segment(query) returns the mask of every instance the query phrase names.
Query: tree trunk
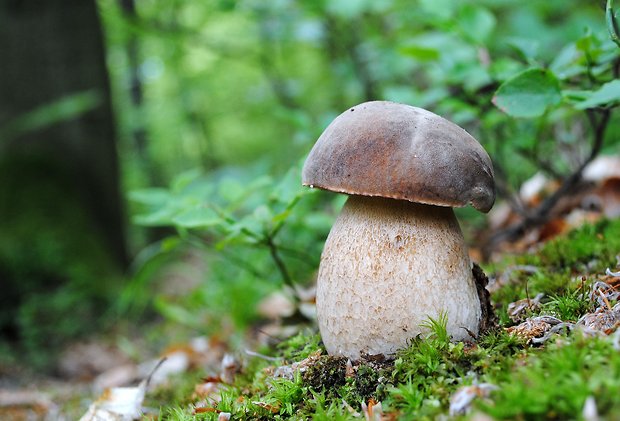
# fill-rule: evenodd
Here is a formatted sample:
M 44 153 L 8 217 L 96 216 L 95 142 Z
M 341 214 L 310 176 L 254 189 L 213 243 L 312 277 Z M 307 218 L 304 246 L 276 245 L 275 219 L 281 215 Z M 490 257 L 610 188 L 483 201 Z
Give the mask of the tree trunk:
M 40 301 L 56 306 L 51 311 L 58 311 L 87 302 L 95 302 L 101 307 L 111 287 L 108 282 L 111 275 L 117 278 L 128 262 L 125 238 L 124 205 L 121 197 L 115 131 L 100 22 L 95 1 L 75 0 L 37 2 L 18 0 L 0 0 L 0 283 L 4 286 L 0 298 L 0 332 L 24 329 L 24 318 L 37 325 L 36 316 L 53 329 L 54 319 L 32 301 L 32 314 L 20 311 L 21 320 L 15 321 L 10 314 L 40 293 Z M 74 310 L 74 324 L 86 323 Z M 53 301 L 51 293 L 63 293 L 63 300 Z M 68 299 L 70 290 L 77 296 Z M 91 312 L 94 317 L 99 310 Z
M 42 158 L 55 163 L 72 176 L 71 185 L 66 189 L 80 197 L 80 201 L 92 216 L 94 228 L 100 232 L 118 263 L 123 266 L 127 261 L 124 233 L 123 207 L 119 187 L 119 176 L 109 84 L 105 64 L 101 30 L 95 2 L 78 0 L 35 2 L 13 0 L 4 2 L 0 16 L 0 126 L 20 117 L 38 107 L 51 103 L 69 95 L 90 92 L 97 100 L 98 105 L 76 118 L 55 123 L 41 129 L 23 133 L 12 139 L 5 139 L 2 151 L 2 160 L 13 156 Z

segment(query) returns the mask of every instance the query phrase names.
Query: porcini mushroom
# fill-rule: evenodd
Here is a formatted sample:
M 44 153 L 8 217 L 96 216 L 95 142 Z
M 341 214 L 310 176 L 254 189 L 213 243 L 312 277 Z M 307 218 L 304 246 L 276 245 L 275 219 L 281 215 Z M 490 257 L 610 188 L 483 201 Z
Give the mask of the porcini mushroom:
M 472 273 L 472 266 L 463 236 L 452 209 L 470 204 L 479 211 L 488 212 L 495 201 L 492 162 L 482 146 L 463 129 L 443 118 L 421 108 L 385 101 L 372 101 L 350 108 L 335 119 L 322 134 L 309 154 L 302 172 L 302 184 L 309 186 L 350 195 L 328 236 L 321 258 L 317 284 L 317 318 L 323 341 L 329 353 L 356 359 L 365 354 L 390 356 L 407 345 L 410 339 L 425 331 L 423 326 L 431 317 L 437 319 L 443 312 L 447 317 L 447 330 L 454 340 L 462 340 L 478 334 L 482 316 L 481 304 Z

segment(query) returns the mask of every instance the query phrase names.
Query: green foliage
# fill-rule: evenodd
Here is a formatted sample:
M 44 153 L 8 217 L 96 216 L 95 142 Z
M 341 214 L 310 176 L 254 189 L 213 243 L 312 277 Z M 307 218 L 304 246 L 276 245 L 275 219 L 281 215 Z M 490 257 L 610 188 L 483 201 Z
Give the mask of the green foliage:
M 524 71 L 505 81 L 497 90 L 493 99 L 493 103 L 503 111 L 514 117 L 538 117 L 543 115 L 546 110 L 557 104 L 562 100 L 559 83 L 554 74 L 547 70 L 532 68 Z
M 611 74 L 618 47 L 609 38 L 614 29 L 615 9 L 609 4 L 606 25 L 604 11 L 594 3 L 549 1 L 542 4 L 515 2 L 432 1 L 342 2 L 279 2 L 266 4 L 250 0 L 219 2 L 186 2 L 172 6 L 158 1 L 139 2 L 135 16 L 126 14 L 113 0 L 98 1 L 106 30 L 110 68 L 124 149 L 140 155 L 147 162 L 125 159 L 129 187 L 143 186 L 151 179 L 166 181 L 185 169 L 200 167 L 210 171 L 224 166 L 254 163 L 259 156 L 274 173 L 280 173 L 303 154 L 333 116 L 352 105 L 369 99 L 388 99 L 426 107 L 463 125 L 489 149 L 502 149 L 507 156 L 493 155 L 503 165 L 515 146 L 524 143 L 538 130 L 537 140 L 543 142 L 556 124 L 583 123 L 576 104 L 615 78 Z M 558 104 L 557 85 L 562 91 L 562 115 L 548 113 L 538 121 L 516 121 L 490 106 L 494 91 L 502 85 L 497 98 L 511 85 L 511 96 L 549 94 L 522 111 L 530 114 Z M 134 71 L 144 90 L 143 104 L 132 104 L 129 82 Z M 135 150 L 131 138 L 136 129 L 148 132 L 147 154 Z M 519 182 L 535 169 L 531 163 L 510 176 Z M 525 87 L 514 86 L 515 75 L 522 73 L 540 77 L 528 78 Z M 571 92 L 582 92 L 578 99 L 573 98 Z
M 296 413 L 296 408 L 301 402 L 304 397 L 304 390 L 302 386 L 301 376 L 298 372 L 291 381 L 285 378 L 278 378 L 270 380 L 270 390 L 263 398 L 262 403 L 271 407 L 272 408 L 271 412 L 275 412 L 284 417 L 290 417 Z
M 585 109 L 608 105 L 615 105 L 620 99 L 620 80 L 616 80 L 603 84 L 599 89 L 585 94 L 581 102 L 577 103 L 576 108 L 581 109 Z
M 328 402 L 328 400 L 323 393 L 315 393 L 312 394 L 313 398 L 310 402 L 311 406 L 310 410 L 313 420 L 328 421 L 351 421 L 359 419 L 349 412 L 342 411 L 340 404 L 333 400 Z
M 579 13 L 570 13 L 571 5 L 554 1 L 540 5 L 503 2 L 419 1 L 414 8 L 407 1 L 371 2 L 280 2 L 265 4 L 248 0 L 236 2 L 185 2 L 171 13 L 171 6 L 155 1 L 140 3 L 134 16 L 119 8 L 117 1 L 100 0 L 100 8 L 107 31 L 110 66 L 125 148 L 144 159 L 126 161 L 127 186 L 135 188 L 130 195 L 134 221 L 144 227 L 173 227 L 184 244 L 202 249 L 209 268 L 203 276 L 209 282 L 185 302 L 166 297 L 155 298 L 157 310 L 174 320 L 195 327 L 218 318 L 218 313 L 230 313 L 236 327 L 245 325 L 255 317 L 253 308 L 259 299 L 283 283 L 290 289 L 309 280 L 317 266 L 322 245 L 341 198 L 327 204 L 327 197 L 299 187 L 299 161 L 322 130 L 338 112 L 364 100 L 388 99 L 426 107 L 460 124 L 482 141 L 509 184 L 519 184 L 553 156 L 554 160 L 541 168 L 555 176 L 570 171 L 574 160 L 556 152 L 562 148 L 570 157 L 583 150 L 585 128 L 592 116 L 617 106 L 616 70 L 620 51 L 609 37 L 602 9 L 579 3 Z M 126 93 L 128 76 L 136 72 L 146 97 L 142 104 L 132 103 Z M 150 136 L 146 151 L 136 151 L 130 136 L 143 129 Z M 144 308 L 137 285 L 147 285 L 143 278 L 128 287 L 137 298 L 133 308 Z M 123 308 L 130 308 L 129 292 L 124 293 Z M 132 46 L 135 41 L 141 46 L 137 58 Z M 611 136 L 603 147 L 617 146 Z
M 130 197 L 144 210 L 134 218 L 139 224 L 151 226 L 173 226 L 177 229 L 179 241 L 172 243 L 168 240 L 160 245 L 178 254 L 179 249 L 187 246 L 197 248 L 206 255 L 208 283 L 199 285 L 197 290 L 185 298 L 160 296 L 153 301 L 156 309 L 170 319 L 194 328 L 207 325 L 216 332 L 223 318 L 229 318 L 241 330 L 256 318 L 256 303 L 269 292 L 285 284 L 295 299 L 294 288 L 307 282 L 318 262 L 322 245 L 332 222 L 334 205 L 320 203 L 321 198 L 312 190 L 299 185 L 299 167 L 293 167 L 278 181 L 267 176 L 227 173 L 208 176 L 196 172 L 181 174 L 168 189 L 150 188 L 133 192 Z M 129 286 L 129 291 L 137 291 L 136 283 L 145 284 L 141 277 Z M 127 293 L 124 307 L 132 308 L 131 298 Z M 323 207 L 323 213 L 316 213 L 317 207 Z

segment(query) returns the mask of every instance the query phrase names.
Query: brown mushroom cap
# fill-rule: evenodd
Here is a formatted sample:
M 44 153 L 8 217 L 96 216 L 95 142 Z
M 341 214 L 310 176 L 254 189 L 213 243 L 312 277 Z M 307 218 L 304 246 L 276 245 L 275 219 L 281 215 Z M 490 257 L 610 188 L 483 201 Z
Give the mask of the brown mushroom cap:
M 488 212 L 494 203 L 495 197 L 492 163 L 487 153 L 471 135 L 455 124 L 429 111 L 408 105 L 384 101 L 372 101 L 355 106 L 344 112 L 331 123 L 316 142 L 305 163 L 302 173 L 303 185 L 349 194 L 368 196 L 378 196 L 440 206 L 461 207 L 471 203 L 479 211 Z

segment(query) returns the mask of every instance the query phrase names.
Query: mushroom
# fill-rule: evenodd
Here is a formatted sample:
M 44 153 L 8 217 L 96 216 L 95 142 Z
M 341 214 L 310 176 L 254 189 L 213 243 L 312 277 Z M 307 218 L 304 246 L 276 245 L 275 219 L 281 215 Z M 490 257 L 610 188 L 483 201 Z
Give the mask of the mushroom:
M 452 209 L 470 204 L 479 211 L 488 212 L 495 201 L 492 162 L 482 146 L 462 128 L 435 114 L 417 107 L 385 101 L 372 101 L 350 108 L 335 119 L 322 134 L 309 154 L 302 171 L 303 185 L 350 195 L 329 234 L 322 254 L 317 283 L 317 318 L 323 341 L 329 354 L 345 356 L 354 360 L 364 355 L 390 355 L 407 346 L 411 339 L 424 332 L 430 318 L 438 319 L 444 313 L 447 317 L 447 331 L 454 340 L 464 340 L 479 333 L 484 311 L 475 282 L 465 241 Z

